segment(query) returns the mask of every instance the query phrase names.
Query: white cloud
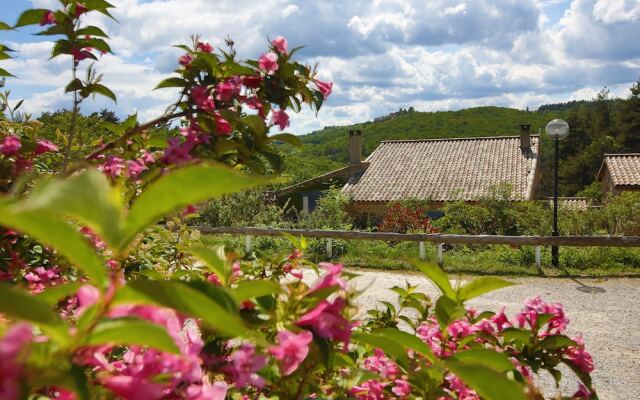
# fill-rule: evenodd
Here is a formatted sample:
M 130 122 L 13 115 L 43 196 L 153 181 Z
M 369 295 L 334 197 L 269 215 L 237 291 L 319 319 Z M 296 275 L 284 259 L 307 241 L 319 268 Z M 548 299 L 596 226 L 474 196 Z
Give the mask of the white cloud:
M 492 105 L 534 108 L 543 103 L 592 97 L 604 84 L 621 96 L 640 73 L 640 41 L 631 39 L 640 36 L 640 0 L 431 0 L 357 0 L 341 2 L 329 0 L 222 0 L 214 3 L 207 0 L 111 0 L 118 8 L 113 12 L 119 23 L 100 17 L 91 17 L 91 21 L 108 31 L 115 55 L 104 56 L 97 65 L 107 84 L 116 92 L 119 101 L 115 106 L 105 99 L 86 102 L 87 111 L 107 107 L 115 109 L 121 116 L 138 110 L 142 120 L 161 114 L 177 93 L 171 90 L 151 91 L 156 83 L 171 73 L 181 52 L 170 45 L 189 42 L 193 33 L 219 47 L 228 35 L 235 40 L 241 58 L 256 57 L 266 50 L 267 38 L 284 35 L 292 46 L 307 45 L 298 55 L 308 64 L 320 63 L 320 79 L 334 81 L 334 92 L 319 115 L 307 111 L 292 117 L 291 132 L 304 133 L 321 127 L 369 120 L 402 107 L 414 106 L 417 110 L 442 110 L 484 105 Z M 20 79 L 11 81 L 17 94 L 24 93 L 26 109 L 34 112 L 51 111 L 69 104 L 61 89 L 69 81 L 68 60 L 61 57 L 47 63 L 51 42 L 13 44 L 19 55 L 17 59 L 3 62 L 3 67 L 20 75 Z M 32 0 L 38 7 L 51 7 L 55 0 Z

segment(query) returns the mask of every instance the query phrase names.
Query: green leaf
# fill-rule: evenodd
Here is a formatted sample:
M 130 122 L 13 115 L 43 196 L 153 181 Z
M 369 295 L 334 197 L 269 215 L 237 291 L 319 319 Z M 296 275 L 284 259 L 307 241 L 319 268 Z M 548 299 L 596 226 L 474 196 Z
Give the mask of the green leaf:
M 230 267 L 225 255 L 224 246 L 217 246 L 216 248 L 212 248 L 204 246 L 191 247 L 189 252 L 205 264 L 208 269 L 216 274 L 224 284 L 226 284 L 230 275 L 231 271 Z
M 31 295 L 17 288 L 2 284 L 0 287 L 0 313 L 21 320 L 31 322 L 37 325 L 48 334 L 63 343 L 66 343 L 69 337 L 68 328 L 57 314 L 53 310 L 47 302 L 37 297 Z
M 510 327 L 512 328 L 507 328 L 503 330 L 501 334 L 505 341 L 506 342 L 514 342 L 521 345 L 524 345 L 530 342 L 532 336 L 532 332 L 524 329 L 516 328 Z
M 257 334 L 248 330 L 239 316 L 228 311 L 222 306 L 208 296 L 180 281 L 167 281 L 137 280 L 130 282 L 120 290 L 116 296 L 116 302 L 130 304 L 154 304 L 175 309 L 175 310 L 200 319 L 205 323 L 221 333 L 233 337 L 238 336 L 248 338 L 256 338 Z
M 257 115 L 251 115 L 244 117 L 241 121 L 251 129 L 251 131 L 255 133 L 258 137 L 262 136 L 266 133 L 267 129 L 264 119 Z
M 110 47 L 107 43 L 107 42 L 102 39 L 98 38 L 92 38 L 88 39 L 83 39 L 82 42 L 82 47 L 90 47 L 96 49 L 105 53 L 112 53 L 112 51 Z
M 492 277 L 480 277 L 470 282 L 458 290 L 458 299 L 462 302 L 492 291 L 502 288 L 514 285 L 515 284 L 500 278 Z
M 4 22 L 0 21 L 0 30 L 10 30 L 12 29 L 11 26 Z
M 513 369 L 514 365 L 504 353 L 498 353 L 498 352 L 486 349 L 476 348 L 478 349 L 471 349 L 458 352 L 454 355 L 451 358 L 465 364 L 470 363 L 482 365 L 493 369 L 499 372 L 505 372 Z
M 516 382 L 508 379 L 504 374 L 482 365 L 461 363 L 456 361 L 444 361 L 450 371 L 456 375 L 468 386 L 474 390 L 485 400 L 502 400 L 506 399 L 513 400 L 526 400 L 523 386 Z
M 120 248 L 126 248 L 135 237 L 139 233 L 164 216 L 180 210 L 188 205 L 197 203 L 226 194 L 237 192 L 266 183 L 265 179 L 245 175 L 221 165 L 210 163 L 203 163 L 177 169 L 160 178 L 148 186 L 138 197 L 130 209 L 126 225 L 126 234 L 121 242 Z
M 253 298 L 256 298 L 269 295 L 274 295 L 280 293 L 282 287 L 277 283 L 270 280 L 246 280 L 239 282 L 237 287 L 232 290 L 233 297 L 239 302 Z
M 278 141 L 283 142 L 298 148 L 302 148 L 303 147 L 303 143 L 301 139 L 297 136 L 292 134 L 286 133 L 280 133 L 282 134 L 278 134 L 271 136 L 270 135 L 270 140 L 273 141 Z
M 444 295 L 452 299 L 456 299 L 456 293 L 452 287 L 448 277 L 446 273 L 436 265 L 418 261 L 413 262 L 417 268 L 427 276 L 436 286 L 442 293 Z
M 82 284 L 81 282 L 72 282 L 64 284 L 49 287 L 45 291 L 35 296 L 39 299 L 47 303 L 50 307 L 54 307 L 57 303 L 63 299 L 76 293 Z
M 84 88 L 83 84 L 81 80 L 77 78 L 73 80 L 66 86 L 65 91 L 67 93 L 81 90 Z
M 0 76 L 7 77 L 15 77 L 15 76 L 4 69 L 0 68 Z
M 395 340 L 381 335 L 362 333 L 354 333 L 352 336 L 352 341 L 354 341 L 369 345 L 374 348 L 379 348 L 385 352 L 387 356 L 395 360 L 400 366 L 407 367 L 408 363 L 408 357 L 405 348 Z
M 113 189 L 104 175 L 95 169 L 89 169 L 66 180 L 57 180 L 41 185 L 34 190 L 31 197 L 24 205 L 24 209 L 43 209 L 56 214 L 72 217 L 87 225 L 100 235 L 102 239 L 115 248 L 121 239 L 122 234 L 123 216 L 118 192 Z
M 435 309 L 436 316 L 440 325 L 443 329 L 447 326 L 454 320 L 461 317 L 465 314 L 465 310 L 463 306 L 460 305 L 453 300 L 444 296 L 440 296 L 436 302 Z
M 38 24 L 42 21 L 43 17 L 49 10 L 43 9 L 31 9 L 23 12 L 19 17 L 17 22 L 14 27 L 19 27 L 29 25 L 33 25 Z
M 103 37 L 108 38 L 108 36 L 104 31 L 99 28 L 95 26 L 86 26 L 88 27 L 81 28 L 76 31 L 76 35 L 79 36 L 86 36 L 84 35 Z
M 103 321 L 97 324 L 86 340 L 86 345 L 133 345 L 148 346 L 158 350 L 170 353 L 179 354 L 180 352 L 174 341 L 168 334 L 165 328 L 159 325 L 142 320 L 130 319 L 114 319 Z
M 185 88 L 188 83 L 188 82 L 181 78 L 176 77 L 173 77 L 162 80 L 154 89 L 154 90 L 164 88 L 178 87 Z
M 81 270 L 94 280 L 98 286 L 104 287 L 108 280 L 106 272 L 105 262 L 96 254 L 94 249 L 90 246 L 84 236 L 71 227 L 67 222 L 45 210 L 16 211 L 4 206 L 0 206 L 0 224 L 29 235 L 38 241 L 57 250 L 62 255 L 66 257 L 69 262 Z
M 539 344 L 540 347 L 544 349 L 553 350 L 561 349 L 561 348 L 577 346 L 577 343 L 573 340 L 563 335 L 555 335 L 553 336 L 549 336 L 542 340 Z
M 410 349 L 422 355 L 432 362 L 436 362 L 436 358 L 429 346 L 416 336 L 393 328 L 382 328 L 374 331 L 373 333 L 394 340 L 406 349 Z
M 99 94 L 109 98 L 110 99 L 117 103 L 117 99 L 115 94 L 107 87 L 101 84 L 91 84 L 85 89 L 87 89 L 89 93 L 95 94 Z

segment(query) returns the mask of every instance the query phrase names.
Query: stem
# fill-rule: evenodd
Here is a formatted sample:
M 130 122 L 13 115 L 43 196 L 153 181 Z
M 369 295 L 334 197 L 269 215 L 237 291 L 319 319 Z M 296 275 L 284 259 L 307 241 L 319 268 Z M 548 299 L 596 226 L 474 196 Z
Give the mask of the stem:
M 137 125 L 136 127 L 117 138 L 107 143 L 86 157 L 85 157 L 84 161 L 92 161 L 109 150 L 113 149 L 116 145 L 125 141 L 134 136 L 160 124 L 164 124 L 173 119 L 187 115 L 186 110 L 181 112 L 165 115 L 141 125 Z
M 74 93 L 73 109 L 71 122 L 70 124 L 67 143 L 64 152 L 64 159 L 62 168 L 63 172 L 67 170 L 68 165 L 71 153 L 72 144 L 75 137 L 76 131 L 77 119 L 79 111 L 79 106 L 81 102 L 78 98 L 78 93 L 77 89 Z M 72 55 L 72 81 L 75 81 L 77 78 L 77 67 L 76 62 L 74 57 Z

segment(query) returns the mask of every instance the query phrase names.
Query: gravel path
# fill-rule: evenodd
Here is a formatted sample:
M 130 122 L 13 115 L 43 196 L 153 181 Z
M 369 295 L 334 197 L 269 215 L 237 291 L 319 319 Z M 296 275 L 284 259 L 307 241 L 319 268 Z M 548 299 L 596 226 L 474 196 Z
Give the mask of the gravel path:
M 518 285 L 492 292 L 472 300 L 468 304 L 480 310 L 491 310 L 496 311 L 505 305 L 507 314 L 511 317 L 519 311 L 526 299 L 540 295 L 548 302 L 561 302 L 570 321 L 568 335 L 583 334 L 587 348 L 594 357 L 595 369 L 592 374 L 595 386 L 601 399 L 640 399 L 640 279 L 617 278 L 613 279 L 580 279 L 580 283 L 569 279 L 551 278 L 509 278 L 505 279 L 518 283 Z M 380 300 L 395 302 L 396 294 L 386 289 L 396 286 L 404 286 L 406 281 L 414 285 L 419 285 L 420 289 L 435 298 L 439 292 L 432 283 L 418 273 L 404 272 L 387 272 L 364 270 L 354 270 L 359 276 L 351 282 L 357 289 L 366 289 L 359 298 L 363 309 L 375 308 Z M 545 393 L 549 396 L 554 394 L 554 386 L 550 377 L 542 377 Z M 589 293 L 577 290 L 582 285 L 605 290 L 600 293 Z M 563 389 L 564 393 L 572 394 L 576 387 L 575 382 L 567 382 Z M 572 381 L 571 371 L 562 374 Z

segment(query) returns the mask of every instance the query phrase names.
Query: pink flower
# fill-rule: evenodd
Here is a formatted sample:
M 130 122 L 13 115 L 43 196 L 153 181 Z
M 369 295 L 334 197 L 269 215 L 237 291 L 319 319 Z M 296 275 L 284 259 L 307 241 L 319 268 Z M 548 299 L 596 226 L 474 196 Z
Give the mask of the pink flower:
M 56 22 L 55 14 L 51 11 L 46 11 L 43 15 L 39 25 L 43 26 L 53 24 L 57 23 Z
M 314 82 L 317 87 L 322 94 L 325 100 L 332 92 L 333 82 L 324 82 L 316 79 Z
M 447 329 L 449 336 L 453 339 L 460 339 L 470 335 L 476 332 L 477 328 L 471 325 L 468 321 L 464 320 L 457 320 L 450 324 Z
M 268 53 L 264 54 L 259 58 L 259 68 L 264 71 L 266 74 L 270 75 L 274 73 L 278 70 L 279 66 L 277 62 L 278 58 L 277 54 L 273 52 Z
M 258 111 L 258 115 L 263 118 L 265 117 L 264 104 L 255 96 L 253 96 L 246 100 L 245 103 L 249 108 L 253 109 Z
M 128 160 L 127 163 L 127 176 L 133 179 L 137 179 L 141 173 L 148 169 L 148 168 L 142 161 L 138 160 Z
M 411 391 L 411 387 L 408 381 L 407 381 L 403 379 L 397 379 L 394 381 L 395 385 L 392 389 L 391 389 L 393 393 L 402 398 L 407 396 L 409 395 Z
M 92 57 L 92 53 L 90 52 L 91 48 L 71 48 L 71 53 L 73 57 L 76 64 L 85 59 Z
M 22 145 L 19 137 L 12 135 L 8 135 L 10 136 L 6 136 L 0 145 L 0 153 L 6 156 L 14 155 L 22 146 Z
M 12 326 L 0 340 L 0 398 L 10 400 L 16 400 L 20 397 L 21 391 L 21 382 L 22 368 L 19 362 L 20 355 L 23 351 L 23 348 L 32 340 L 33 335 L 31 326 L 25 323 L 19 323 Z
M 363 400 L 384 400 L 385 398 L 384 390 L 385 384 L 382 383 L 376 380 L 368 380 L 357 386 L 353 386 L 350 390 L 350 394 L 356 397 L 356 399 Z
M 35 267 L 23 277 L 29 282 L 29 289 L 34 293 L 39 293 L 43 292 L 45 288 L 63 283 L 61 272 L 59 268 L 55 267 L 47 269 L 43 267 Z
M 271 41 L 271 43 L 280 54 L 287 54 L 288 52 L 288 43 L 286 39 L 282 36 L 277 37 Z
M 163 385 L 141 377 L 121 375 L 107 377 L 102 384 L 117 395 L 125 399 L 150 400 L 156 400 L 162 398 L 164 389 Z
M 82 285 L 78 290 L 76 295 L 78 299 L 78 304 L 77 315 L 81 315 L 84 311 L 93 305 L 96 304 L 100 296 L 100 291 L 95 287 L 91 285 Z
M 88 8 L 84 5 L 81 3 L 76 3 L 75 12 L 75 14 L 76 18 L 80 17 L 80 16 L 88 11 Z
M 216 91 L 217 95 L 216 98 L 224 102 L 228 102 L 232 101 L 233 97 L 240 93 L 240 88 L 233 82 L 226 81 L 228 82 L 220 82 L 216 87 Z
M 594 365 L 592 356 L 585 350 L 584 341 L 581 337 L 578 337 L 573 340 L 577 343 L 577 346 L 567 348 L 565 352 L 565 357 L 569 360 L 582 371 L 585 373 L 591 373 L 594 369 Z
M 309 345 L 313 338 L 312 332 L 304 331 L 298 334 L 295 334 L 289 331 L 280 331 L 277 336 L 278 345 L 272 346 L 268 349 L 269 353 L 273 355 L 276 360 L 280 361 L 282 375 L 287 376 L 294 372 L 307 356 L 309 351 Z
M 233 133 L 233 128 L 231 124 L 219 114 L 217 112 L 215 116 L 216 128 L 216 135 L 219 136 L 229 136 Z
M 123 159 L 115 156 L 108 156 L 104 164 L 98 168 L 103 172 L 103 173 L 109 177 L 114 180 L 121 176 L 125 168 L 125 163 Z
M 395 378 L 398 373 L 398 369 L 397 365 L 386 356 L 382 350 L 376 348 L 374 351 L 374 355 L 367 357 L 364 361 L 364 367 L 370 371 L 375 372 L 382 376 L 386 378 L 391 379 Z
M 248 88 L 250 88 L 254 89 L 260 87 L 262 81 L 262 77 L 258 76 L 246 76 L 242 78 L 242 84 Z
M 249 385 L 258 388 L 264 387 L 265 380 L 256 373 L 265 366 L 267 362 L 267 358 L 256 353 L 254 344 L 244 343 L 241 347 L 232 353 L 230 357 L 230 364 L 223 369 L 227 372 L 238 387 L 243 387 Z
M 591 399 L 592 395 L 594 392 L 593 391 L 588 389 L 584 384 L 580 383 L 579 382 L 578 390 L 573 394 L 572 399 L 582 400 L 583 399 Z
M 57 152 L 59 149 L 55 144 L 47 140 L 43 139 L 38 139 L 36 148 L 33 153 L 37 156 L 47 152 Z
M 314 292 L 320 290 L 332 287 L 337 287 L 341 289 L 346 289 L 347 285 L 346 283 L 340 276 L 342 272 L 343 268 L 342 264 L 334 264 L 324 262 L 326 263 L 320 263 L 319 265 L 326 270 L 326 273 L 319 278 L 310 289 L 310 292 Z
M 285 111 L 279 110 L 275 110 L 273 111 L 272 112 L 271 121 L 274 125 L 278 125 L 281 131 L 283 130 L 290 125 L 289 118 Z
M 193 100 L 197 107 L 205 111 L 212 111 L 215 109 L 215 105 L 214 101 L 213 96 L 209 95 L 207 87 L 203 86 L 194 86 L 191 90 L 191 96 Z
M 494 323 L 496 326 L 498 331 L 502 331 L 505 328 L 511 327 L 511 324 L 508 319 L 505 313 L 505 309 L 503 306 L 502 309 L 496 314 L 490 318 L 490 321 Z
M 163 162 L 170 164 L 174 164 L 179 165 L 191 161 L 193 158 L 190 153 L 194 146 L 194 144 L 190 142 L 181 143 L 179 136 L 168 139 L 168 145 L 166 149 L 162 158 Z
M 189 400 L 225 400 L 228 388 L 227 383 L 223 381 L 219 381 L 212 384 L 194 385 L 189 386 L 186 391 Z
M 213 51 L 213 47 L 210 43 L 206 42 L 198 42 L 196 47 L 199 51 L 207 53 L 211 53 Z
M 187 67 L 193 62 L 194 58 L 191 54 L 187 53 L 183 55 L 182 55 L 178 60 L 181 65 Z
M 347 346 L 351 336 L 351 331 L 354 325 L 344 318 L 341 314 L 341 312 L 345 305 L 345 300 L 341 298 L 337 298 L 331 303 L 326 300 L 321 301 L 314 309 L 301 317 L 296 324 L 301 327 L 309 328 L 317 335 L 323 338 L 341 341 Z
M 214 285 L 217 286 L 221 286 L 222 284 L 222 282 L 219 277 L 216 273 L 211 273 L 211 274 L 207 276 L 207 281 L 208 281 Z

